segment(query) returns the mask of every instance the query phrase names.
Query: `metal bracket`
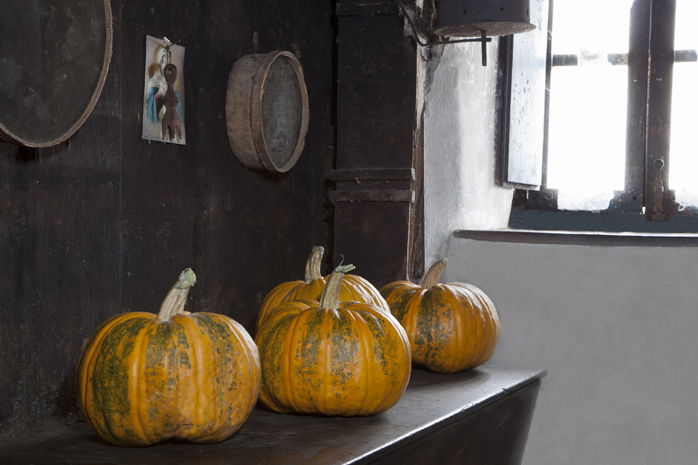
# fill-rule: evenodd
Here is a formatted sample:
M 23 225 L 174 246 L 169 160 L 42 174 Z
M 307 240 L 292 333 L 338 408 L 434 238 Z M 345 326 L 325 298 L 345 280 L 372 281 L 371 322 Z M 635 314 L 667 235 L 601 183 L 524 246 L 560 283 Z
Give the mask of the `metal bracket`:
M 467 42 L 480 42 L 481 46 L 482 66 L 487 66 L 487 61 L 486 44 L 492 41 L 492 37 L 487 37 L 486 33 L 483 29 L 479 38 L 467 38 L 452 40 L 430 41 L 425 42 L 420 37 L 420 33 L 417 28 L 414 20 L 410 15 L 401 0 L 391 0 L 396 5 L 407 20 L 413 32 L 413 37 L 417 44 L 423 47 L 430 47 L 438 45 L 444 45 Z

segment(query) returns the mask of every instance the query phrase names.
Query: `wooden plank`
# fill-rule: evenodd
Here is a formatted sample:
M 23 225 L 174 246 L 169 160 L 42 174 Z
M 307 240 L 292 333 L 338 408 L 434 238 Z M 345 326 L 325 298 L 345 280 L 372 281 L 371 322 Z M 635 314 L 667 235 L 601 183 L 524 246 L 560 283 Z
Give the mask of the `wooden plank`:
M 331 170 L 327 180 L 334 181 L 400 181 L 402 180 L 415 181 L 415 172 L 414 168 L 368 168 L 360 169 Z
M 402 279 L 408 279 L 409 259 L 409 251 L 408 233 L 410 225 L 411 204 L 406 202 L 393 203 L 383 202 L 363 202 L 359 203 L 342 202 L 334 204 L 334 238 L 333 257 L 334 263 L 352 263 L 357 267 L 356 273 L 364 277 L 379 287 L 389 282 Z
M 331 202 L 335 204 L 343 202 L 355 203 L 360 202 L 387 202 L 391 203 L 402 202 L 413 203 L 415 200 L 415 193 L 411 190 L 385 189 L 376 189 L 374 190 L 362 190 L 332 191 L 329 193 Z
M 675 1 L 658 0 L 651 2 L 651 29 L 649 51 L 649 74 L 647 120 L 647 142 L 645 154 L 644 193 L 645 216 L 649 220 L 667 220 L 674 215 L 676 208 L 673 192 L 668 188 L 668 178 L 670 159 L 670 150 L 672 83 L 674 52 L 674 19 L 676 7 Z
M 535 30 L 515 35 L 510 41 L 511 47 L 511 57 L 507 88 L 505 96 L 509 101 L 508 111 L 505 115 L 507 127 L 505 131 L 507 139 L 502 145 L 504 160 L 503 172 L 505 185 L 516 186 L 524 186 L 537 189 L 543 184 L 543 173 L 544 132 L 546 104 L 546 67 L 548 51 L 549 0 L 533 0 L 531 4 L 531 22 L 537 26 Z
M 369 16 L 392 15 L 396 15 L 398 12 L 398 8 L 392 0 L 338 0 L 336 8 L 336 16 Z
M 625 190 L 618 200 L 618 206 L 624 212 L 640 212 L 643 206 L 647 107 L 648 70 L 650 5 L 650 0 L 635 1 L 631 8 L 631 13 L 628 64 L 628 116 L 627 120 L 625 170 Z
M 406 278 L 413 268 L 414 257 L 421 253 L 415 249 L 413 229 L 415 221 L 415 193 L 416 163 L 421 163 L 419 154 L 422 126 L 418 126 L 418 104 L 423 87 L 419 66 L 426 66 L 420 60 L 414 41 L 405 34 L 405 21 L 397 15 L 393 16 L 338 16 L 337 80 L 337 146 L 336 171 L 345 175 L 351 170 L 360 170 L 364 174 L 375 173 L 360 186 L 355 185 L 354 179 L 337 180 L 337 190 L 330 194 L 335 207 L 333 261 L 337 263 L 343 259 L 357 265 L 359 274 L 376 283 Z M 384 180 L 388 185 L 379 187 L 375 169 L 384 175 L 391 169 L 396 173 L 409 173 L 410 178 Z
M 378 465 L 421 465 L 425 464 L 456 465 L 473 464 L 521 465 L 532 416 L 540 382 L 515 391 L 502 400 L 486 406 L 472 415 L 457 420 L 431 433 L 428 438 L 418 439 L 394 452 L 389 451 L 374 463 Z
M 44 422 L 36 429 L 13 440 L 0 442 L 0 464 L 13 465 L 88 465 L 105 463 L 127 465 L 201 465 L 210 464 L 231 465 L 274 464 L 353 465 L 374 463 L 415 464 L 432 462 L 423 460 L 426 454 L 441 453 L 441 464 L 471 463 L 476 464 L 519 465 L 539 385 L 545 372 L 482 367 L 454 374 L 438 374 L 419 369 L 413 369 L 411 380 L 402 399 L 391 409 L 381 415 L 347 418 L 280 414 L 257 407 L 239 432 L 229 440 L 216 444 L 189 444 L 174 441 L 153 447 L 141 448 L 115 447 L 96 440 L 94 434 L 85 423 L 69 426 L 59 423 Z M 463 456 L 470 457 L 471 461 L 461 461 Z
M 416 51 L 413 41 L 404 35 L 404 22 L 399 16 L 379 16 L 375 17 L 338 17 L 338 50 L 337 125 L 337 169 L 360 168 L 412 168 L 414 133 L 416 128 L 417 64 Z

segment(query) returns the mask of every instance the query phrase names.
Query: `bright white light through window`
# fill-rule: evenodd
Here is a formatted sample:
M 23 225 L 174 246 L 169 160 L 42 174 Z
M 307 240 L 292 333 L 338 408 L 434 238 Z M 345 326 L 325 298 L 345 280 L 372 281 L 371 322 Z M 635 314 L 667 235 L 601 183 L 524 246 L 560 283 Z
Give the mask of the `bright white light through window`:
M 628 46 L 630 9 L 634 0 L 589 0 L 582 2 L 575 0 L 555 0 L 553 11 L 553 55 L 573 55 L 577 57 L 577 66 L 554 66 L 551 75 L 548 152 L 548 187 L 558 190 L 558 208 L 570 210 L 601 210 L 607 208 L 616 191 L 624 190 L 627 105 L 627 65 L 609 64 L 608 54 L 627 54 Z
M 676 199 L 679 204 L 685 206 L 698 206 L 698 147 L 695 142 L 696 130 L 696 113 L 698 109 L 698 62 L 675 62 L 673 73 L 670 152 L 669 171 L 669 188 L 675 190 Z M 677 0 L 675 30 L 675 50 L 694 51 L 698 48 L 698 30 L 695 25 L 698 15 L 698 2 L 694 0 Z

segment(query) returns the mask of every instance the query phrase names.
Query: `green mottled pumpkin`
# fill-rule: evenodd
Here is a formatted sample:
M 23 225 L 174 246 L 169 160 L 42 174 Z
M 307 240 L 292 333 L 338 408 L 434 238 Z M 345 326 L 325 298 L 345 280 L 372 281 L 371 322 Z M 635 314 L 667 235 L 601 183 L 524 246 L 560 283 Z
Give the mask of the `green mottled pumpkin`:
M 493 303 L 485 293 L 474 285 L 462 283 L 438 284 L 438 279 L 447 266 L 445 257 L 433 265 L 426 274 L 420 286 L 407 281 L 396 281 L 385 286 L 380 290 L 389 305 L 392 313 L 405 329 L 409 338 L 414 362 L 436 372 L 454 372 L 475 367 L 485 362 L 493 355 L 499 336 L 500 323 L 497 311 Z
M 257 331 L 272 312 L 277 308 L 288 302 L 299 300 L 319 300 L 327 279 L 321 275 L 321 264 L 324 252 L 324 248 L 320 246 L 314 246 L 305 266 L 305 279 L 281 283 L 266 294 L 258 313 L 256 326 Z M 342 280 L 339 297 L 341 301 L 352 301 L 365 302 L 378 307 L 389 313 L 389 307 L 378 290 L 369 282 L 360 276 L 348 274 Z
M 163 302 L 159 313 L 133 312 L 116 315 L 101 326 L 85 348 L 79 364 L 78 381 L 80 407 L 86 419 L 101 438 L 110 443 L 125 446 L 144 446 L 174 438 L 197 443 L 220 442 L 237 432 L 251 412 L 257 400 L 261 379 L 258 351 L 253 341 L 243 327 L 227 316 L 211 313 L 190 313 L 183 310 L 189 289 L 195 282 L 195 274 L 189 269 L 184 271 Z
M 278 307 L 270 315 L 257 334 L 256 341 L 260 351 L 263 380 L 260 398 L 263 404 L 276 411 L 348 416 L 377 414 L 390 408 L 399 400 L 409 380 L 411 365 L 409 342 L 404 331 L 392 316 L 374 305 L 361 302 L 339 302 L 342 276 L 354 266 L 338 267 L 329 278 L 319 301 L 294 301 Z

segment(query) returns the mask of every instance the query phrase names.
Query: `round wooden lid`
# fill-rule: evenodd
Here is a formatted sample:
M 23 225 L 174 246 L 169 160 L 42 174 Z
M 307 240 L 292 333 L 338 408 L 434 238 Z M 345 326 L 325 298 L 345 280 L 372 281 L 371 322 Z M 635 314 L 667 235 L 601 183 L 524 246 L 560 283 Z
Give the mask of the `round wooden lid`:
M 40 2 L 28 2 L 24 0 L 3 0 L 3 12 L 0 16 L 0 139 L 31 147 L 49 147 L 64 141 L 71 136 L 82 126 L 94 107 L 106 80 L 112 49 L 112 20 L 109 0 L 82 0 L 76 1 L 48 0 Z

